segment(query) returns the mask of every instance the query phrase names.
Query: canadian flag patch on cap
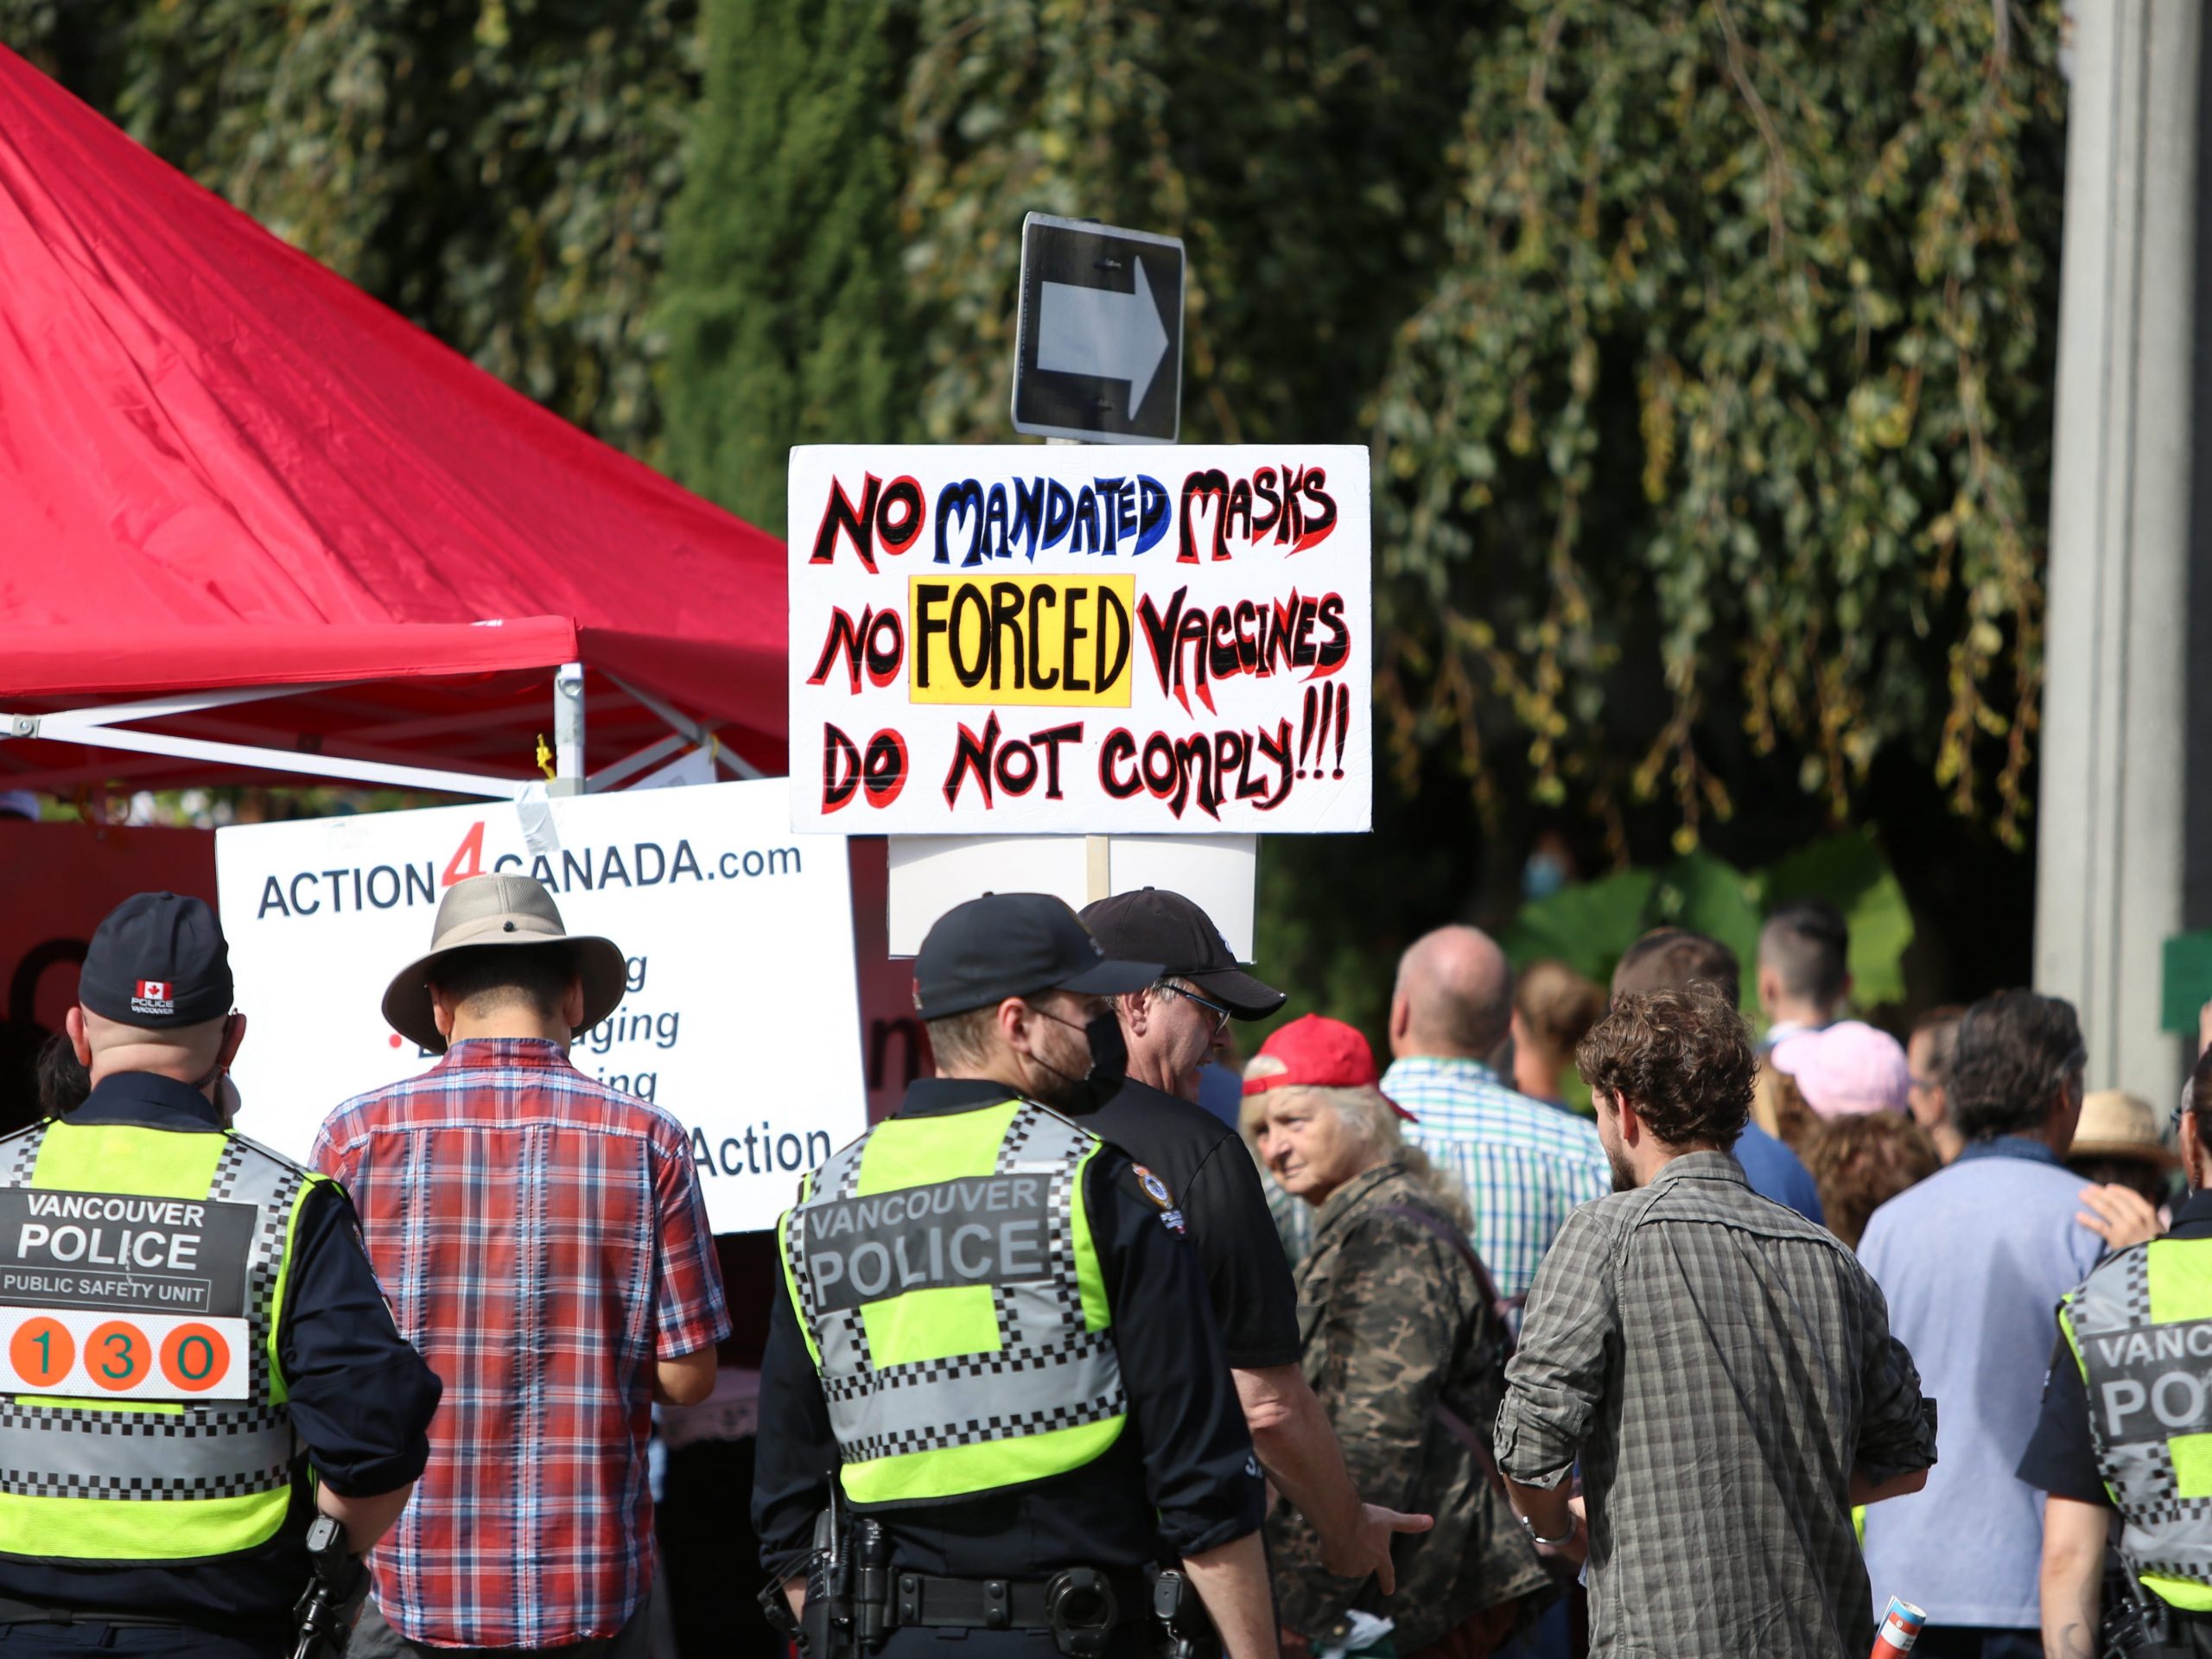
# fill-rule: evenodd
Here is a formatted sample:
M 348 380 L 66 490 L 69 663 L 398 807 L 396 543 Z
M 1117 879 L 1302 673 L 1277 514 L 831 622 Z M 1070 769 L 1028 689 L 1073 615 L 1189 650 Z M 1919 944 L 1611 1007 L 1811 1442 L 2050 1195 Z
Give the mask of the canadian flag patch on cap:
M 137 982 L 131 1005 L 133 1013 L 168 1015 L 175 1012 L 174 982 L 141 979 Z

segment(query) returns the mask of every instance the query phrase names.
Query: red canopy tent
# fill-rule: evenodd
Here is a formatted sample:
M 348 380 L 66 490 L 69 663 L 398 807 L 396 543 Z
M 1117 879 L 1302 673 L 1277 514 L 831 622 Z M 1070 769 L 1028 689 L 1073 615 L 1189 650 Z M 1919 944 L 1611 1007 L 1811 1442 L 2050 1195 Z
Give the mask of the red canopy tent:
M 781 771 L 785 733 L 783 546 L 539 408 L 145 151 L 14 54 L 0 48 L 0 790 L 128 779 L 135 788 L 320 776 L 499 796 L 535 776 L 533 741 L 564 712 L 563 780 L 609 785 L 710 733 L 736 772 Z M 592 715 L 586 756 L 579 709 L 588 697 Z

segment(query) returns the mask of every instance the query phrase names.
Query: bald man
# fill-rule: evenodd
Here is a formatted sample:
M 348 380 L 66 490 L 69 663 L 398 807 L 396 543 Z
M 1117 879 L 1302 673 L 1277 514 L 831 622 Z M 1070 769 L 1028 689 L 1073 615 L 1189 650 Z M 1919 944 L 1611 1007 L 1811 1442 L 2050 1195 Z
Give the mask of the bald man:
M 1381 1082 L 1383 1091 L 1419 1121 L 1404 1126 L 1406 1138 L 1464 1185 L 1475 1217 L 1475 1242 L 1502 1294 L 1517 1308 L 1547 1249 L 1574 1206 L 1612 1191 L 1611 1172 L 1593 1122 L 1511 1090 L 1491 1065 L 1510 1034 L 1514 978 L 1502 950 L 1485 933 L 1471 927 L 1449 925 L 1418 939 L 1402 957 L 1391 1009 L 1389 1037 L 1393 1062 Z

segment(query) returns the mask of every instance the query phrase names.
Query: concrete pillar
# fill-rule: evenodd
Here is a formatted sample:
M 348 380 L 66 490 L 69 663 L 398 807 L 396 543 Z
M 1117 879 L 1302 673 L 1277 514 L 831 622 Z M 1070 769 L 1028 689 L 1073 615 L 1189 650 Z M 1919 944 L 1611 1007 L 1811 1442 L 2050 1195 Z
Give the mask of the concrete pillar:
M 2095 0 L 2076 7 L 2069 130 L 2039 800 L 2035 983 L 2076 1003 L 2088 1042 L 2090 1086 L 2121 1086 L 2160 1103 L 2171 1099 L 2185 1059 L 2182 1043 L 2159 1030 L 2163 943 L 2184 925 L 2195 327 L 2202 25 L 2197 0 Z

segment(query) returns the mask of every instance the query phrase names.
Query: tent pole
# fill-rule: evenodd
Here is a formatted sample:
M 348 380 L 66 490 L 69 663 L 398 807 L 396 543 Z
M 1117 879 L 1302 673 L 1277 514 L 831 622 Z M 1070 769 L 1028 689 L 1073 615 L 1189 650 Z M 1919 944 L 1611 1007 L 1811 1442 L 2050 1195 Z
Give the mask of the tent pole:
M 512 798 L 522 785 L 520 781 L 492 776 L 321 755 L 111 727 L 73 711 L 43 715 L 0 714 L 0 739 L 11 736 L 79 744 L 87 747 L 206 761 L 261 771 L 284 772 L 340 781 L 501 799 Z
M 584 793 L 587 785 L 584 760 L 585 749 L 584 666 L 580 663 L 568 663 L 558 669 L 554 681 L 555 777 L 548 785 L 548 794 L 560 796 Z
M 133 702 L 101 704 L 67 712 L 70 716 L 92 724 L 109 725 L 193 714 L 248 702 L 289 696 L 311 695 L 334 689 L 339 683 L 305 683 L 226 688 L 178 693 Z
M 671 734 L 586 777 L 586 792 L 597 793 L 617 786 L 638 772 L 690 746 L 689 741 L 683 734 Z
M 611 674 L 607 677 L 618 688 L 663 721 L 666 725 L 696 746 L 709 747 L 715 735 L 711 728 L 683 715 L 665 702 Z M 715 747 L 715 760 L 741 779 L 756 779 L 766 775 L 725 745 Z

